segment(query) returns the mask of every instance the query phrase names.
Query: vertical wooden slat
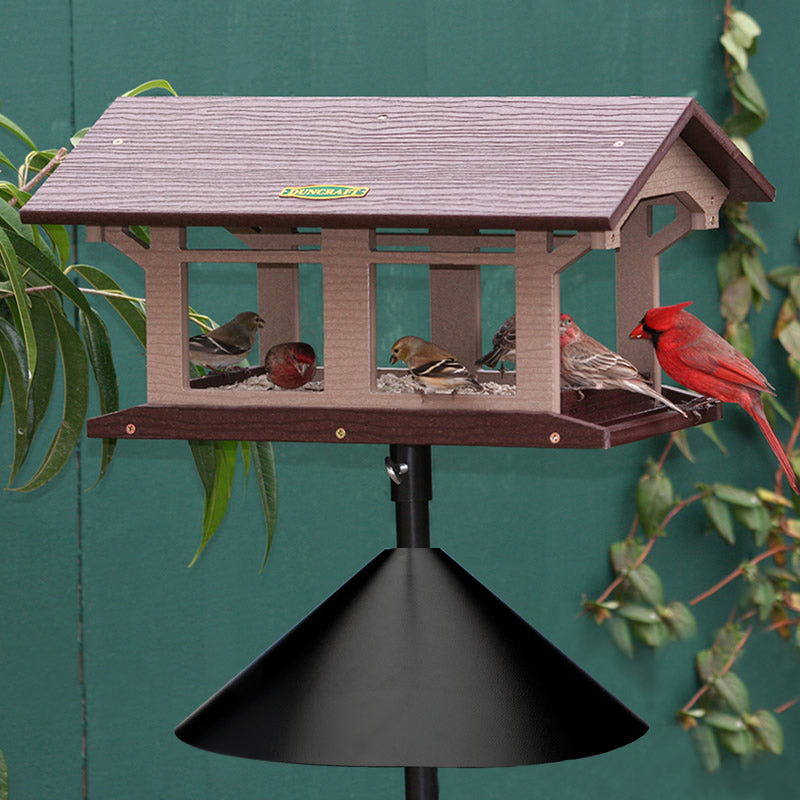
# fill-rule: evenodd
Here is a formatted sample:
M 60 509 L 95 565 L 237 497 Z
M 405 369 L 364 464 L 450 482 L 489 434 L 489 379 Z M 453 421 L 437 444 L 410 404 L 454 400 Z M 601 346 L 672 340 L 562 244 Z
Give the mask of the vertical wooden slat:
M 147 319 L 147 392 L 148 402 L 155 403 L 171 393 L 188 387 L 189 373 L 187 352 L 188 332 L 188 289 L 186 255 L 183 249 L 185 245 L 185 228 L 166 228 L 152 227 L 150 237 L 150 248 L 140 254 L 140 264 L 144 267 L 146 275 Z
M 532 231 L 518 231 L 516 251 L 516 319 L 517 327 L 516 354 L 516 398 L 524 400 L 530 411 L 560 412 L 560 382 L 558 320 L 560 305 L 560 272 L 591 249 L 591 233 L 579 233 L 553 251 L 553 237 L 546 232 Z
M 321 259 L 323 266 L 323 314 L 325 335 L 324 352 L 325 377 L 324 390 L 327 400 L 336 401 L 348 400 L 356 405 L 363 404 L 366 395 L 376 388 L 376 352 L 375 270 L 369 245 L 370 239 L 369 229 L 323 229 Z
M 299 266 L 292 264 L 279 264 L 259 263 L 257 272 L 258 280 L 258 303 L 259 313 L 264 321 L 264 325 L 259 335 L 260 359 L 262 363 L 268 349 L 275 343 L 300 340 L 300 309 Z

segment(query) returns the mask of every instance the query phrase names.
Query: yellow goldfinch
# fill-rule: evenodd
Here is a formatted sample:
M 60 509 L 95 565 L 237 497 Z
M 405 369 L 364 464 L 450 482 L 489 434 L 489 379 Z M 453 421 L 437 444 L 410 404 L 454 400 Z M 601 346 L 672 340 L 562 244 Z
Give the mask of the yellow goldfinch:
M 242 312 L 225 324 L 206 333 L 194 336 L 189 339 L 189 358 L 191 362 L 200 366 L 217 370 L 224 370 L 238 363 L 247 357 L 254 345 L 259 328 L 265 323 L 260 316 L 253 312 Z
M 392 345 L 390 362 L 405 361 L 412 376 L 422 386 L 425 393 L 430 393 L 440 390 L 448 390 L 453 394 L 462 386 L 467 384 L 482 390 L 481 385 L 464 365 L 455 360 L 452 354 L 432 343 L 416 336 L 403 336 Z

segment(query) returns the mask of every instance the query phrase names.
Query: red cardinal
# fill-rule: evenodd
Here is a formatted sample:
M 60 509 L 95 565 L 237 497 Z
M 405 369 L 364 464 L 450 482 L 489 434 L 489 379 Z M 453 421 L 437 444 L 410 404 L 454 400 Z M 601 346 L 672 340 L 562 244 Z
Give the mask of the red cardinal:
M 785 452 L 766 419 L 761 398 L 762 391 L 774 394 L 774 389 L 758 369 L 728 342 L 693 315 L 683 309 L 692 301 L 648 310 L 640 323 L 630 334 L 631 338 L 646 338 L 652 341 L 659 363 L 666 373 L 689 389 L 724 402 L 738 403 L 756 422 L 775 453 L 794 492 L 800 494 L 800 484 Z
M 299 388 L 312 380 L 316 369 L 316 356 L 312 347 L 304 342 L 287 342 L 274 345 L 267 353 L 265 359 L 266 374 L 270 381 L 281 388 L 290 389 Z

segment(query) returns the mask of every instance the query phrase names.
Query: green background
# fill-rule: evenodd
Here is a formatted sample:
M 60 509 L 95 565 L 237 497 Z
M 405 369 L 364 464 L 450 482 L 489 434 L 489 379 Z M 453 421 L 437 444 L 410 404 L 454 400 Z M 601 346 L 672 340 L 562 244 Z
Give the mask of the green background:
M 82 799 L 84 764 L 89 798 L 121 800 L 153 798 L 401 798 L 402 771 L 312 767 L 247 761 L 205 753 L 175 739 L 173 726 L 394 539 L 394 515 L 380 446 L 278 444 L 279 520 L 273 554 L 262 574 L 263 522 L 253 476 L 237 479 L 229 515 L 201 560 L 187 569 L 199 539 L 202 492 L 185 442 L 123 441 L 107 478 L 95 487 L 100 441 L 84 439 L 75 462 L 45 489 L 31 496 L 2 495 L 0 566 L 0 745 L 9 761 L 12 800 Z M 25 127 L 41 147 L 59 146 L 76 129 L 93 123 L 115 96 L 150 78 L 164 77 L 185 95 L 693 95 L 720 122 L 730 111 L 720 46 L 723 0 L 642 0 L 483 1 L 271 0 L 98 2 L 91 0 L 6 1 L 2 18 L 3 112 Z M 622 750 L 578 762 L 508 769 L 441 771 L 441 798 L 784 798 L 800 784 L 800 711 L 782 714 L 788 752 L 741 768 L 731 756 L 718 774 L 705 775 L 688 737 L 675 724 L 674 713 L 697 688 L 691 659 L 736 600 L 733 587 L 698 606 L 699 637 L 629 660 L 613 648 L 604 631 L 579 613 L 582 592 L 594 597 L 608 584 L 607 545 L 626 535 L 633 515 L 633 493 L 642 463 L 664 446 L 663 438 L 604 451 L 573 452 L 435 447 L 431 538 L 652 725 L 649 734 Z M 798 29 L 782 0 L 742 4 L 764 27 L 753 70 L 770 104 L 771 120 L 751 140 L 758 166 L 777 187 L 777 203 L 750 209 L 770 248 L 766 268 L 797 260 L 799 120 L 794 81 Z M 732 549 L 705 532 L 702 510 L 691 508 L 652 553 L 670 599 L 690 599 L 753 553 L 747 541 Z M 678 492 L 687 497 L 697 481 L 734 481 L 749 486 L 772 480 L 773 456 L 745 414 L 728 408 L 722 434 L 731 454 L 724 458 L 704 436 L 691 433 L 695 465 L 673 452 L 666 464 Z M 718 328 L 715 262 L 727 236 L 717 231 L 692 234 L 662 258 L 662 301 L 695 299 L 695 312 Z M 613 255 L 599 252 L 571 267 L 563 277 L 562 305 L 603 342 L 614 343 Z M 798 694 L 798 658 L 772 636 L 756 634 L 737 668 L 751 687 L 753 707 L 774 708 Z M 380 299 L 383 337 L 425 325 L 422 280 L 399 275 Z M 127 330 L 107 313 L 120 372 L 122 408 L 145 401 L 145 357 Z M 754 319 L 758 363 L 791 409 L 794 391 L 778 348 L 768 337 L 777 301 Z M 77 259 L 105 268 L 132 293 L 143 293 L 142 270 L 105 245 L 86 245 L 80 235 Z M 239 296 L 216 300 L 225 278 L 210 270 L 197 279 L 191 301 L 219 320 L 238 310 Z M 486 337 L 508 311 L 510 282 L 502 271 L 487 278 Z M 0 408 L 0 460 L 10 462 L 10 406 Z M 317 336 L 313 275 L 306 323 Z

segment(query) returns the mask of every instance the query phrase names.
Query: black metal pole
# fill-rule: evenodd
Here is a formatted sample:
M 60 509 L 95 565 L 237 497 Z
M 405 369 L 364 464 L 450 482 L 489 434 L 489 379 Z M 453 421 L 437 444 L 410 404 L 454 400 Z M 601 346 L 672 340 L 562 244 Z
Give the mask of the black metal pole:
M 386 460 L 386 467 L 392 481 L 391 497 L 395 504 L 396 518 L 397 548 L 430 547 L 429 515 L 428 504 L 432 497 L 431 454 L 429 445 L 390 445 L 390 455 Z M 405 767 L 405 800 L 438 800 L 438 773 L 436 767 Z

